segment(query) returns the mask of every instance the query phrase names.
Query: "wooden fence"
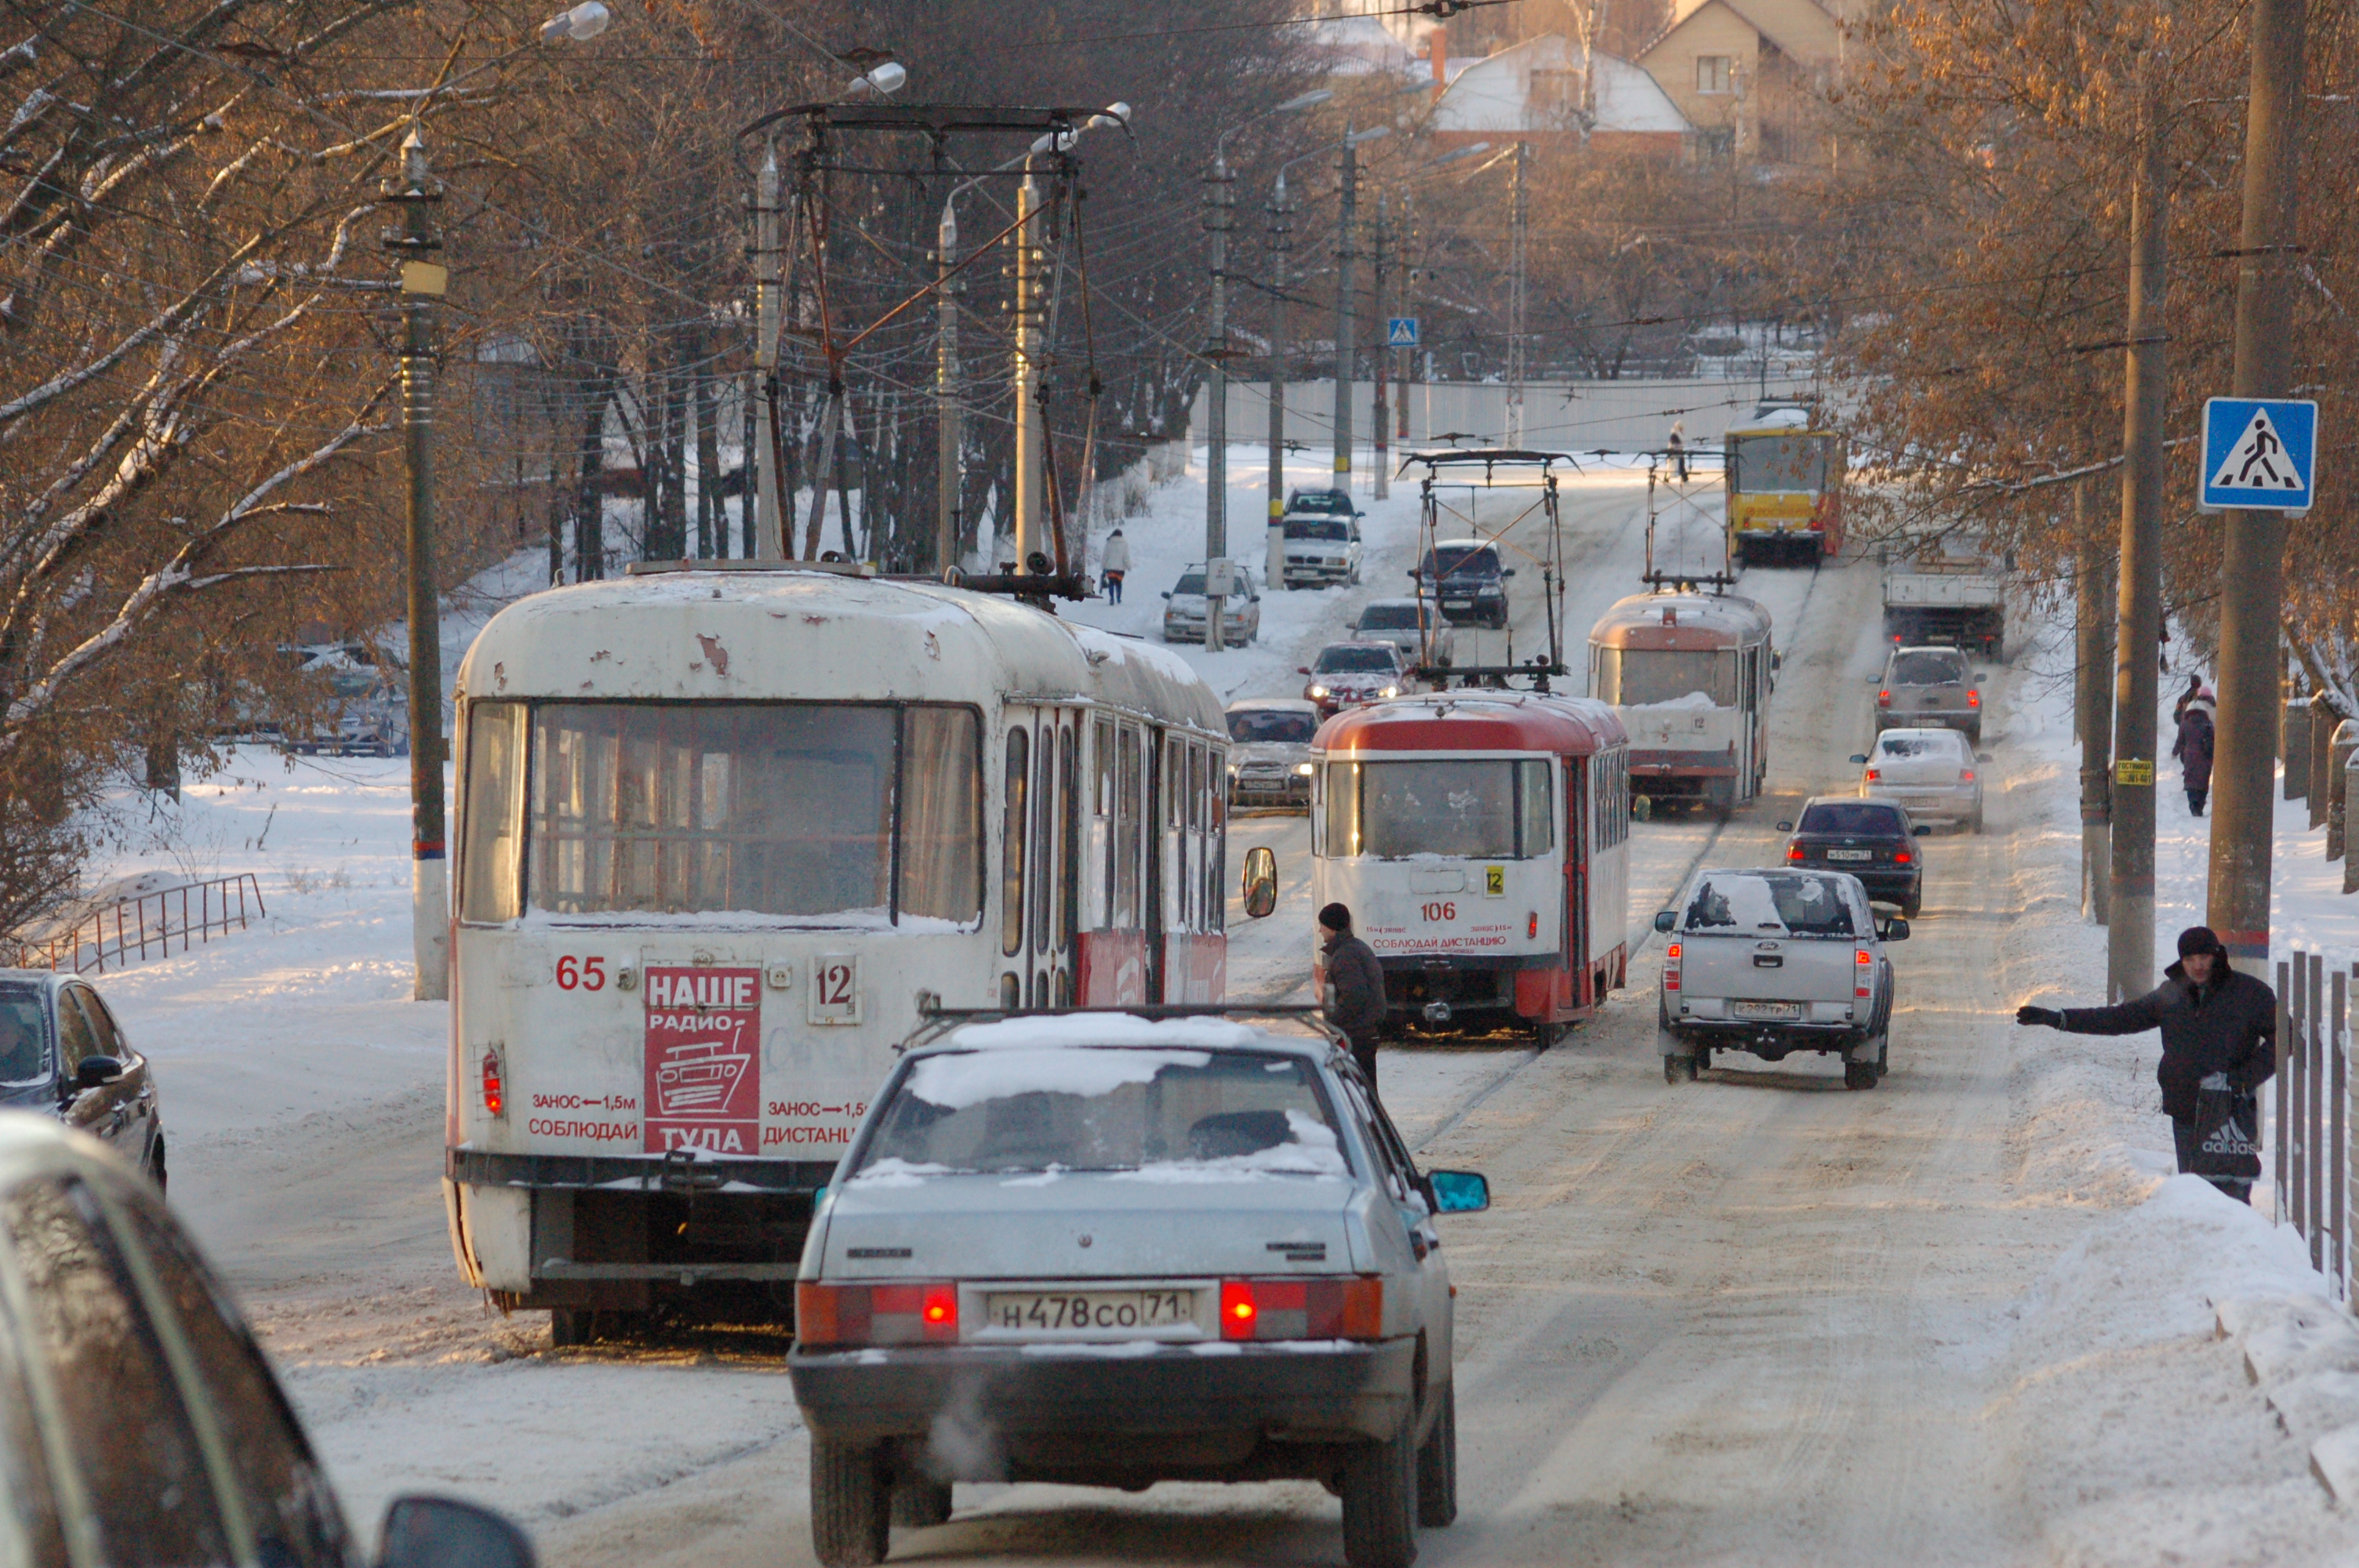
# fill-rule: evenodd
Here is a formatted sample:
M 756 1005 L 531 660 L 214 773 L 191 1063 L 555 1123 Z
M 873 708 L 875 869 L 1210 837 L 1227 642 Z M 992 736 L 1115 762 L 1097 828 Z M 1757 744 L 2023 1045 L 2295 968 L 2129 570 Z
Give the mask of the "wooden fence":
M 2359 991 L 2359 965 L 2329 968 L 2324 953 L 2297 948 L 2275 968 L 2279 1004 L 2274 1106 L 2276 1217 L 2280 1223 L 2291 1224 L 2308 1240 L 2311 1262 L 2335 1282 L 2338 1294 L 2348 1301 L 2352 1273 L 2346 1181 L 2354 1173 L 2348 1141 L 2351 1129 L 2346 1114 L 2351 1008 Z
M 147 893 L 96 909 L 57 936 L 25 943 L 19 961 L 25 967 L 68 970 L 74 973 L 99 972 L 175 951 L 210 941 L 211 935 L 243 929 L 266 913 L 255 874 L 248 872 Z

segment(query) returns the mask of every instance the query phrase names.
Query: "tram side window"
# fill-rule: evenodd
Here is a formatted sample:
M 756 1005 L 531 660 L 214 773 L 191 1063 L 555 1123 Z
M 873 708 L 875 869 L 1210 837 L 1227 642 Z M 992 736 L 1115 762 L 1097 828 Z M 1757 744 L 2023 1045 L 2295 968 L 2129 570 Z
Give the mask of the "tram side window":
M 1189 799 L 1186 790 L 1188 743 L 1177 736 L 1168 736 L 1165 748 L 1164 842 L 1169 846 L 1169 870 L 1166 893 L 1166 926 L 1175 929 L 1188 929 L 1192 914 L 1190 875 Z
M 1362 853 L 1360 822 L 1359 775 L 1361 764 L 1354 762 L 1330 762 L 1326 767 L 1324 855 L 1338 858 L 1354 857 Z
M 1070 947 L 1076 935 L 1081 856 L 1080 800 L 1076 765 L 1076 730 L 1068 724 L 1058 730 L 1061 809 L 1060 813 L 1062 842 L 1058 880 L 1058 906 L 1055 925 L 1060 946 Z
M 1601 850 L 1624 842 L 1630 835 L 1630 802 L 1625 752 L 1615 752 L 1598 755 L 1592 763 L 1596 816 L 1594 840 Z
M 1527 856 L 1541 854 L 1554 848 L 1554 816 L 1550 810 L 1549 765 L 1546 761 L 1518 761 L 1516 765 L 1518 788 L 1517 824 L 1519 852 Z
M 1042 720 L 1034 770 L 1037 798 L 1034 818 L 1032 862 L 1032 941 L 1035 951 L 1046 951 L 1050 945 L 1050 920 L 1054 886 L 1055 826 L 1060 805 L 1055 790 L 1055 725 L 1052 716 Z
M 1145 784 L 1143 733 L 1136 726 L 1123 725 L 1116 730 L 1113 848 L 1113 926 L 1121 930 L 1142 926 L 1141 891 Z
M 978 719 L 973 709 L 919 705 L 903 710 L 902 836 L 898 907 L 903 914 L 964 922 L 975 921 L 981 907 L 983 839 Z
M 1024 881 L 1026 849 L 1026 806 L 1028 791 L 1028 730 L 1012 727 L 1006 737 L 1001 889 L 1003 917 L 1003 953 L 1012 956 L 1021 951 L 1024 927 Z
M 469 707 L 467 773 L 460 855 L 461 919 L 471 922 L 499 922 L 520 915 L 526 707 L 516 702 L 475 702 Z

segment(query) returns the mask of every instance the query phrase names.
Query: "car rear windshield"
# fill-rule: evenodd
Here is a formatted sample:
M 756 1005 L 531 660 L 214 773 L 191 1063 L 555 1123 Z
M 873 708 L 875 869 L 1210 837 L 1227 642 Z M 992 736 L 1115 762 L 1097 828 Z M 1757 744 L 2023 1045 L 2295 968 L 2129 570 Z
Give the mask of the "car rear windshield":
M 1387 604 L 1371 604 L 1364 610 L 1356 624 L 1356 631 L 1373 631 L 1419 630 L 1419 608 L 1413 603 Z
M 1353 506 L 1348 497 L 1331 491 L 1314 492 L 1296 491 L 1287 503 L 1287 513 L 1331 514 L 1349 516 L 1353 514 Z
M 1311 1065 L 1299 1057 L 1271 1052 L 1217 1049 L 1066 1046 L 998 1048 L 920 1056 L 895 1086 L 863 1151 L 853 1179 L 890 1182 L 933 1174 L 1084 1172 L 1130 1172 L 1141 1179 L 1191 1180 L 1212 1175 L 1344 1176 L 1349 1173 L 1335 1121 Z
M 1768 933 L 1799 935 L 1849 936 L 1855 935 L 1852 914 L 1832 878 L 1805 873 L 1746 872 L 1708 875 L 1700 881 L 1685 911 L 1684 926 L 1690 932 Z
M 1431 761 L 1329 763 L 1327 773 L 1322 855 L 1337 858 L 1362 856 L 1394 859 L 1423 854 L 1477 859 L 1525 859 L 1546 853 L 1554 847 L 1549 763 L 1541 760 L 1449 758 Z
M 1899 760 L 1910 759 L 1955 760 L 1961 750 L 1959 738 L 1952 732 L 1944 730 L 1918 733 L 1888 732 L 1878 740 L 1879 757 Z
M 1394 673 L 1398 665 L 1390 643 L 1332 645 L 1321 651 L 1313 667 L 1316 674 L 1357 673 Z
M 27 986 L 0 986 L 0 1085 L 19 1086 L 46 1081 L 49 1063 L 46 1011 L 39 989 Z
M 1320 720 L 1315 713 L 1267 709 L 1230 712 L 1226 717 L 1231 740 L 1242 743 L 1309 743 L 1314 736 Z
M 1852 802 L 1828 802 L 1807 806 L 1797 829 L 1803 834 L 1853 835 L 1897 838 L 1905 836 L 1898 813 L 1891 806 Z
M 1887 683 L 1894 686 L 1925 686 L 1962 683 L 1965 674 L 1965 662 L 1957 655 L 1937 652 L 1904 652 L 1893 656 Z
M 1487 545 L 1440 545 L 1428 551 L 1422 575 L 1479 579 L 1497 579 L 1501 574 L 1501 566 L 1496 549 Z
M 1350 526 L 1348 521 L 1341 519 L 1290 517 L 1284 520 L 1283 529 L 1286 539 L 1299 541 L 1321 541 L 1345 543 L 1349 541 Z

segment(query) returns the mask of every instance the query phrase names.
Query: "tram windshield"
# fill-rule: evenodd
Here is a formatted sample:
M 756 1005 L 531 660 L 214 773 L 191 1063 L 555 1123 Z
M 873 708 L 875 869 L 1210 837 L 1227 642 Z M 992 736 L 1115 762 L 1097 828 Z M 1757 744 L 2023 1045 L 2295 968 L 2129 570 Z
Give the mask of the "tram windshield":
M 1397 859 L 1424 854 L 1473 859 L 1525 859 L 1546 853 L 1554 847 L 1548 762 L 1540 760 L 1442 758 L 1433 760 L 1329 763 L 1324 855 Z
M 729 913 L 835 923 L 917 915 L 966 923 L 981 911 L 981 795 L 976 714 L 965 708 L 802 703 L 630 702 L 534 705 L 529 711 L 529 769 L 523 767 L 525 704 L 483 703 L 472 709 L 462 887 L 462 918 L 490 921 L 516 916 L 519 880 L 526 907 L 556 914 Z
M 1599 648 L 1595 697 L 1610 704 L 1625 707 L 1680 701 L 1700 693 L 1716 706 L 1733 706 L 1736 699 L 1736 662 L 1734 650 L 1634 650 Z
M 1730 486 L 1740 492 L 1818 492 L 1824 487 L 1827 443 L 1823 437 L 1807 434 L 1744 437 L 1729 441 Z

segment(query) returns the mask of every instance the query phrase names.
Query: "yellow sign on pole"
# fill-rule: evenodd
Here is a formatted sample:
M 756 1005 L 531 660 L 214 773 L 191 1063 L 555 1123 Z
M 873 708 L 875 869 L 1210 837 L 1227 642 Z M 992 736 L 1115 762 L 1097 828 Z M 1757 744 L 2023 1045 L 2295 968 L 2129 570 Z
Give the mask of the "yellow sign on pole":
M 418 260 L 406 260 L 401 265 L 401 293 L 441 297 L 447 293 L 448 269 L 440 264 Z
M 2151 759 L 2122 758 L 2116 760 L 2114 771 L 2114 783 L 2122 785 L 2152 786 L 2156 777 L 2155 762 Z

